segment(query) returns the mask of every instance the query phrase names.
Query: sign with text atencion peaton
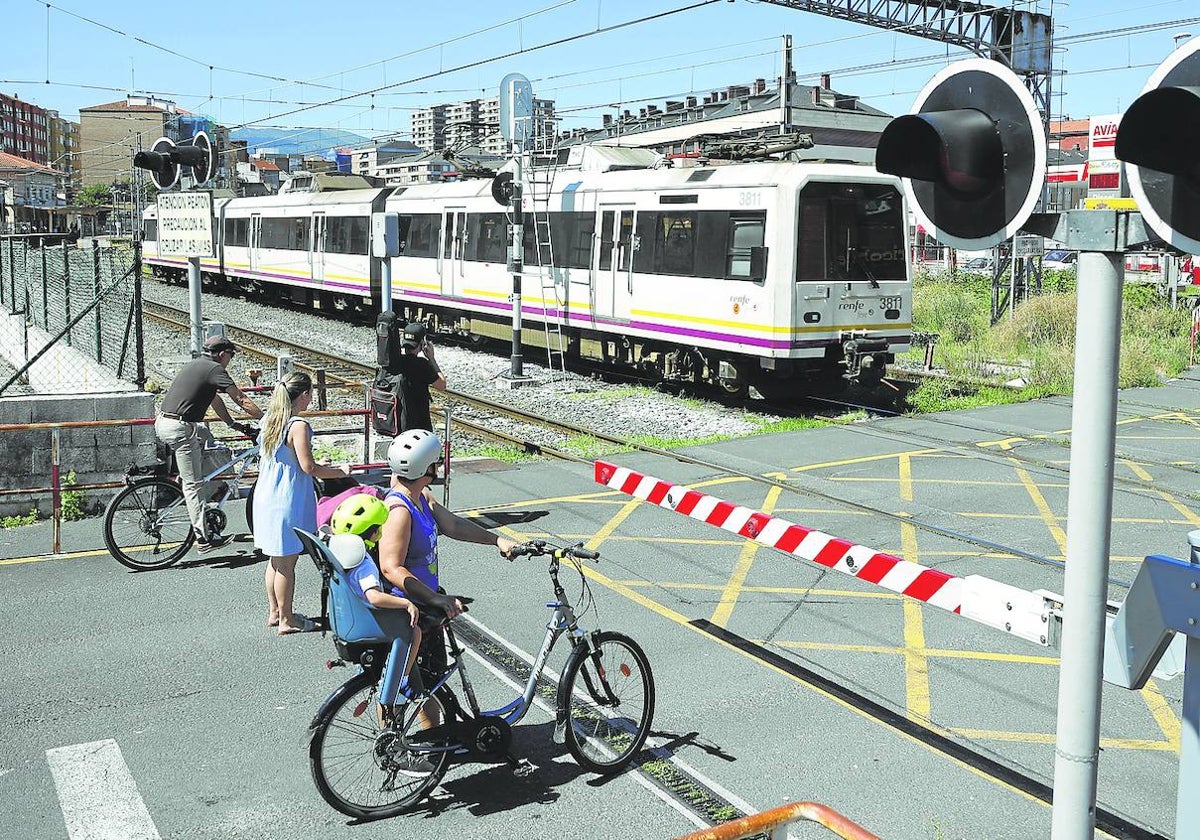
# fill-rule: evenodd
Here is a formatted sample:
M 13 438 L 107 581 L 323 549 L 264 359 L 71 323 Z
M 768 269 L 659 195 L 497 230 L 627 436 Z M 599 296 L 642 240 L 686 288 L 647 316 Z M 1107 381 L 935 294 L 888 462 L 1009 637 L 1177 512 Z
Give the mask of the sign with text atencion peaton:
M 212 194 L 206 191 L 160 192 L 157 197 L 157 244 L 159 256 L 194 257 L 210 257 L 214 255 Z

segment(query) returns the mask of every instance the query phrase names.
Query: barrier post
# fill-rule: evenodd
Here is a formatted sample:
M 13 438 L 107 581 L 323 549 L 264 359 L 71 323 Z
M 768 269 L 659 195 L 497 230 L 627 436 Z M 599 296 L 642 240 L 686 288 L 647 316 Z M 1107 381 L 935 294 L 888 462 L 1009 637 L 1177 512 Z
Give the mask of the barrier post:
M 318 409 L 323 411 L 327 409 L 326 378 L 326 368 L 316 368 L 314 371 L 316 380 L 317 400 L 317 405 Z
M 450 505 L 450 486 L 451 480 L 450 467 L 451 463 L 450 448 L 451 422 L 451 406 L 447 402 L 444 407 L 444 415 L 445 413 L 443 442 L 444 450 L 443 489 L 443 506 L 449 509 Z
M 65 239 L 62 243 L 63 266 L 64 274 L 64 298 L 65 320 L 67 324 L 70 325 L 72 316 L 71 311 L 71 295 L 70 282 L 71 278 L 70 265 L 67 243 Z M 69 347 L 72 343 L 72 329 L 68 326 L 66 337 L 66 342 Z
M 51 430 L 51 476 L 52 498 L 52 553 L 56 555 L 61 552 L 61 499 L 60 466 L 59 462 L 60 454 L 60 429 L 56 427 Z
M 363 460 L 364 464 L 371 463 L 371 433 L 373 424 L 372 421 L 372 408 L 370 396 L 370 385 L 364 384 L 364 402 L 366 410 L 364 416 L 364 437 Z

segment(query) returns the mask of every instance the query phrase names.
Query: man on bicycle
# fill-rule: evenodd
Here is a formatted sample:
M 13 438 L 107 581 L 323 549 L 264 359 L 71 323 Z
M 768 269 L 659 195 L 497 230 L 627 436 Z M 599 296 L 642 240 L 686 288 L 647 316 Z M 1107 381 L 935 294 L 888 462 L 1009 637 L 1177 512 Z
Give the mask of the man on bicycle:
M 209 487 L 198 483 L 209 471 L 219 466 L 223 458 L 205 469 L 205 451 L 218 449 L 214 439 L 203 419 L 209 406 L 230 427 L 250 437 L 254 436 L 254 429 L 233 419 L 220 394 L 224 392 L 255 420 L 263 416 L 262 410 L 238 388 L 226 369 L 236 352 L 236 346 L 222 335 L 208 337 L 204 343 L 204 354 L 183 367 L 174 379 L 163 400 L 155 425 L 157 439 L 175 453 L 182 491 L 196 538 L 196 546 L 200 554 L 229 543 L 230 537 L 206 532 L 204 515 L 205 505 L 211 495 Z

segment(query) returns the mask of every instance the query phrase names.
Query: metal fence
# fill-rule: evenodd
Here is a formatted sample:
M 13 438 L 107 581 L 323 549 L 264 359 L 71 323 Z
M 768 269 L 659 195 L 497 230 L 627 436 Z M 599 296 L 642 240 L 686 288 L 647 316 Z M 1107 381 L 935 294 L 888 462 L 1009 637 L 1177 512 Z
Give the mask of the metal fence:
M 74 394 L 110 391 L 124 383 L 145 384 L 145 367 L 141 313 L 141 259 L 139 242 L 83 240 L 42 235 L 8 235 L 0 239 L 0 397 L 21 393 Z

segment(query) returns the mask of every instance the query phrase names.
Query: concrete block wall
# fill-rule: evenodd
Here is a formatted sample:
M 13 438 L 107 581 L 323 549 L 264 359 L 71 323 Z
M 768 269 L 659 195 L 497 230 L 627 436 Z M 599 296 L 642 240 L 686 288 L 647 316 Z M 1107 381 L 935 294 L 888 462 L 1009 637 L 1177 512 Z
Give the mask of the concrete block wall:
M 61 479 L 74 469 L 79 485 L 120 480 L 131 463 L 147 463 L 153 461 L 155 454 L 153 425 L 70 428 L 59 430 L 59 461 Z M 154 394 L 142 392 L 108 394 L 12 396 L 0 399 L 0 424 L 27 424 L 145 418 L 154 417 Z M 6 489 L 49 487 L 51 482 L 52 450 L 52 431 L 47 428 L 0 432 L 0 464 L 4 464 L 2 486 Z M 36 506 L 45 518 L 52 508 L 50 494 L 11 494 L 0 497 L 0 516 L 23 515 Z M 85 491 L 84 501 L 88 506 L 105 505 L 116 489 Z

